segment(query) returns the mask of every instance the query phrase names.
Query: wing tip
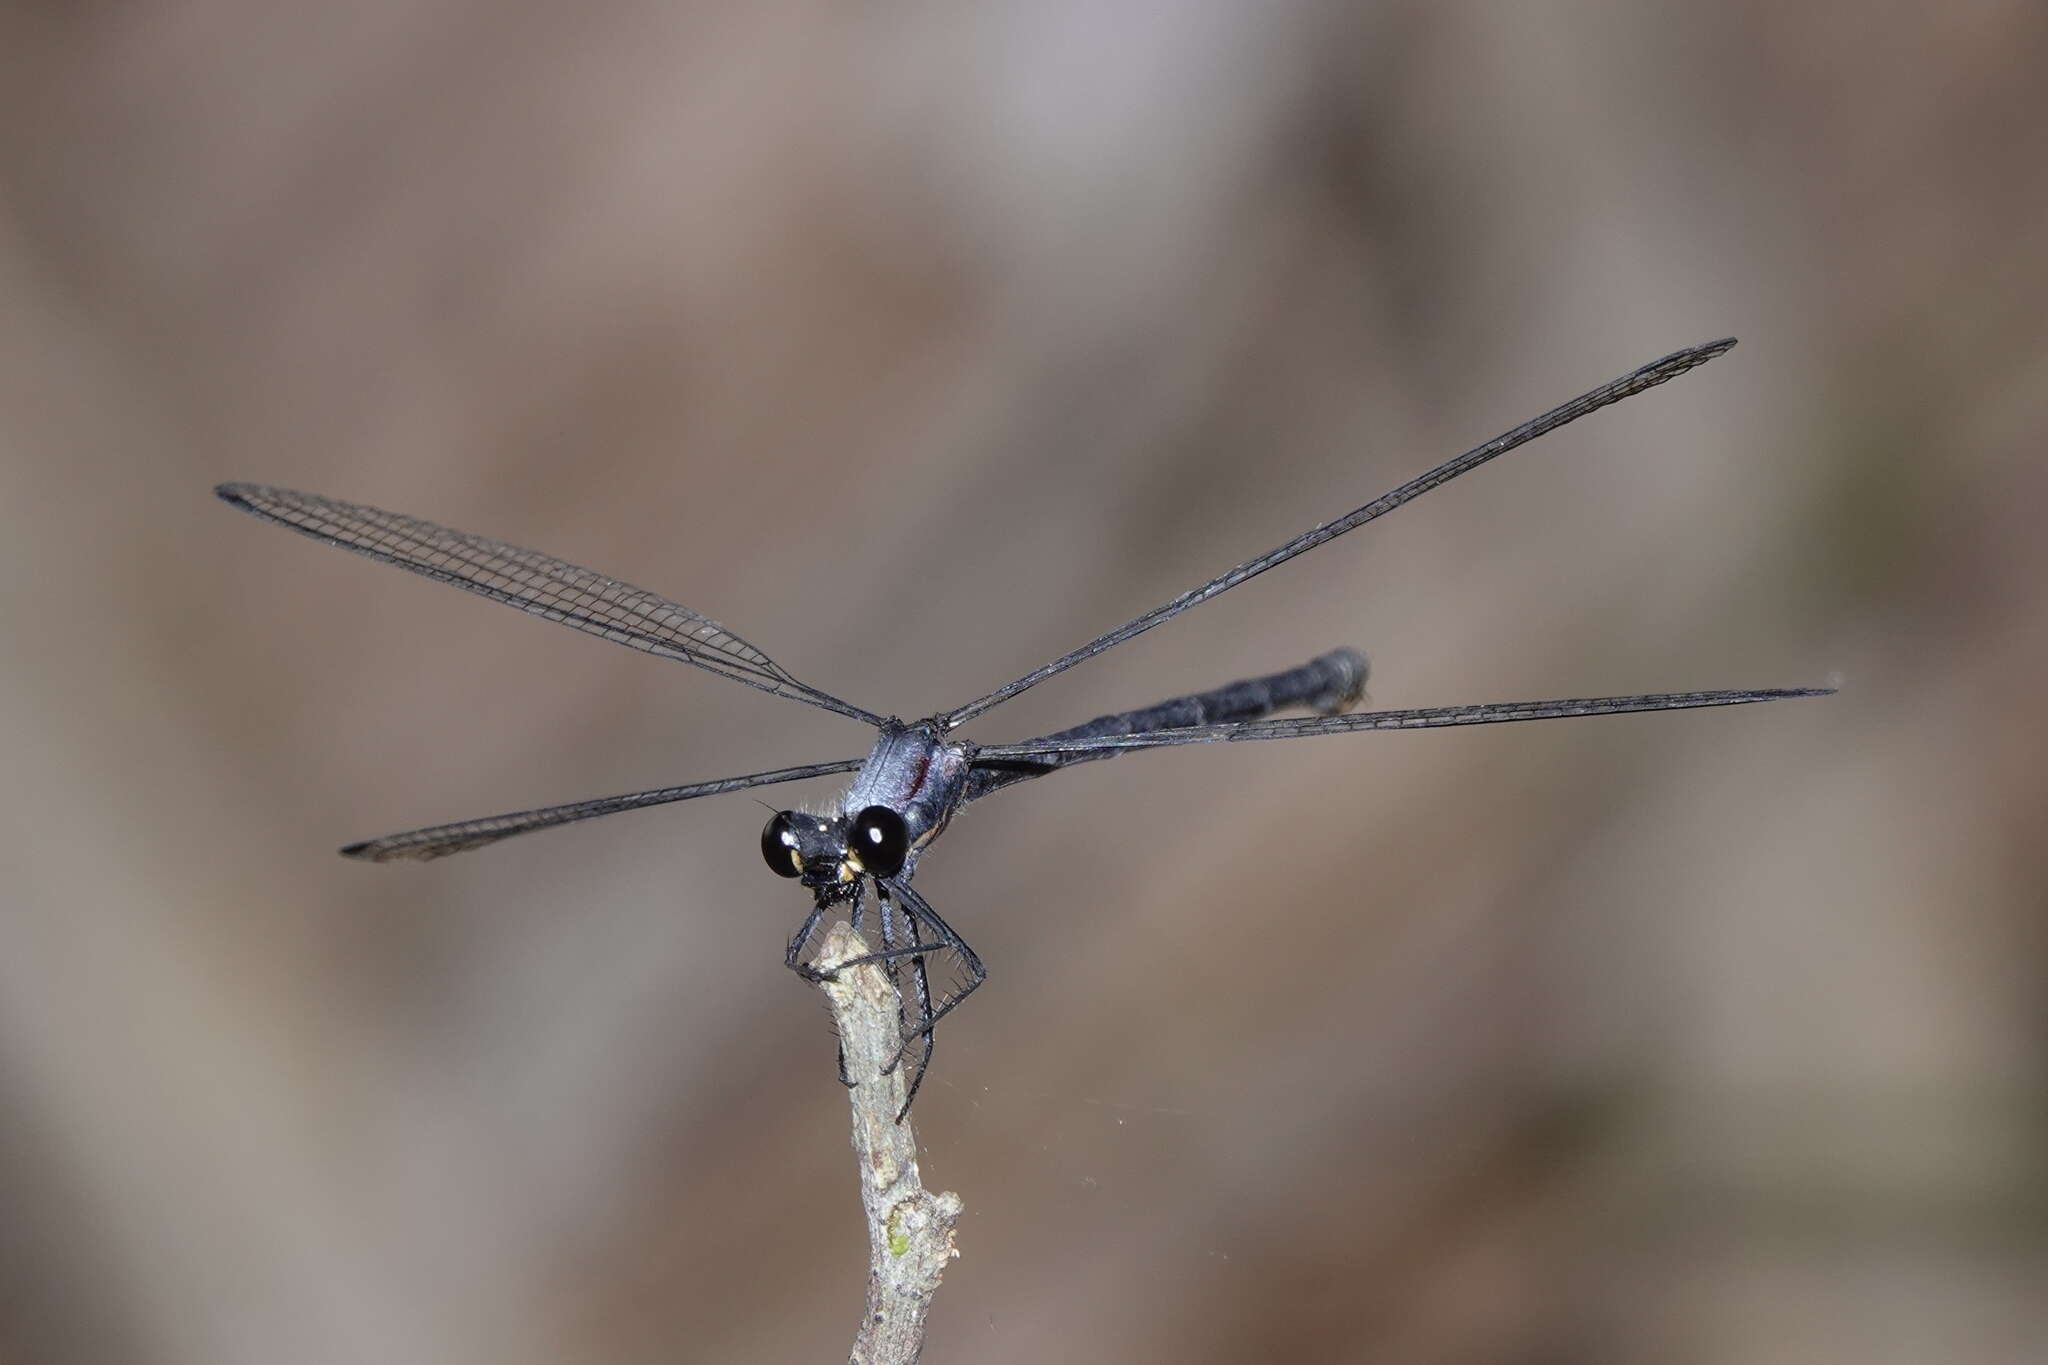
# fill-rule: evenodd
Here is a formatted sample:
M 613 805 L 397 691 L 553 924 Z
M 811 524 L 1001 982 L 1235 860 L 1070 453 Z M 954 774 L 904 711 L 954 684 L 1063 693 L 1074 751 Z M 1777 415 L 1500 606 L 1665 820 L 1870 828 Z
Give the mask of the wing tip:
M 1679 350 L 1646 365 L 1638 372 L 1646 378 L 1659 382 L 1680 376 L 1725 354 L 1738 344 L 1738 338 L 1729 336 Z
M 1832 675 L 1824 685 L 1792 688 L 1774 689 L 1766 695 L 1766 700 L 1811 698 L 1837 695 L 1842 685 L 1839 675 Z

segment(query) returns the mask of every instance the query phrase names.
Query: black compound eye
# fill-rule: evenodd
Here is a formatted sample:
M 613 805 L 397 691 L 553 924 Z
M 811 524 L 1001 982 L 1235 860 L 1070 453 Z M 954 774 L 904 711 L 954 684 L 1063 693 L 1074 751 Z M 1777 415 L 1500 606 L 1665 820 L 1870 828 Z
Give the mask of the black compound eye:
M 785 878 L 797 878 L 801 873 L 801 856 L 796 835 L 793 827 L 794 817 L 792 812 L 784 811 L 774 815 L 763 829 L 761 840 L 762 853 L 770 870 Z
M 908 830 L 898 812 L 884 806 L 870 806 L 854 817 L 849 829 L 849 850 L 858 855 L 861 867 L 871 876 L 892 877 L 902 870 L 909 848 Z

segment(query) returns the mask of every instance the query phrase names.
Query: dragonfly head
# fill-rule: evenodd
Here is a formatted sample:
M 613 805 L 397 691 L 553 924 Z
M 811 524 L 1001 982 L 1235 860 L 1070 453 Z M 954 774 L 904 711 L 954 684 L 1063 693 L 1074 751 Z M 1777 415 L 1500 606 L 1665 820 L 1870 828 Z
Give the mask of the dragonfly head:
M 776 812 L 763 829 L 761 844 L 765 862 L 780 876 L 799 880 L 805 886 L 828 894 L 842 887 L 848 895 L 862 876 L 891 877 L 902 869 L 909 847 L 908 829 L 901 815 L 886 806 L 871 806 L 850 817 L 790 811 Z

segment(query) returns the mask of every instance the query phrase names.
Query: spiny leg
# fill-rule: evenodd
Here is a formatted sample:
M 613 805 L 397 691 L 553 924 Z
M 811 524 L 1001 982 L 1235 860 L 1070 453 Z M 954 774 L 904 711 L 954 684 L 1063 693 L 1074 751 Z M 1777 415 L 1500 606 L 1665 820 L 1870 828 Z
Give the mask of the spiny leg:
M 906 1037 L 909 1024 L 902 984 L 899 958 L 907 956 L 921 974 L 923 959 L 922 953 L 910 952 L 899 953 L 895 941 L 896 908 L 886 889 L 878 881 L 876 892 L 882 943 L 882 964 L 896 993 L 898 1037 Z M 903 928 L 912 949 L 918 944 L 917 922 L 905 912 Z M 901 1047 L 881 1074 L 888 1075 L 900 1063 L 902 1052 Z M 909 1107 L 907 1102 L 897 1117 L 899 1123 Z
M 872 955 L 858 957 L 829 969 L 820 969 L 800 961 L 803 950 L 832 902 L 821 897 L 788 944 L 784 965 L 812 984 L 835 979 L 838 966 L 852 965 L 872 960 Z M 863 919 L 865 883 L 855 883 L 851 897 L 850 921 L 853 931 L 858 934 Z
M 899 989 L 899 1031 L 904 1041 L 881 1074 L 889 1074 L 902 1064 L 910 1042 L 920 1037 L 925 1039 L 923 1055 L 911 1078 L 905 1103 L 898 1115 L 898 1122 L 906 1115 L 928 1068 L 933 1048 L 929 1022 L 933 1016 L 925 951 L 941 949 L 941 944 L 922 944 L 920 925 L 915 913 L 906 904 L 901 909 L 912 944 L 906 955 L 910 957 L 918 1025 L 911 1029 L 904 997 Z M 887 885 L 877 882 L 877 898 L 886 915 L 893 903 Z
M 894 979 L 895 972 L 894 963 L 897 959 L 953 949 L 957 950 L 953 942 L 920 942 L 915 939 L 916 923 L 905 906 L 903 912 L 913 932 L 913 942 L 900 946 L 891 946 L 847 959 L 835 965 L 833 973 L 848 967 L 884 962 Z M 891 901 L 878 882 L 878 897 L 884 922 L 883 934 L 885 943 L 891 943 L 893 921 L 889 919 Z M 907 889 L 897 885 L 892 889 L 900 895 Z M 979 969 L 978 958 L 974 966 Z
M 899 1027 L 905 1040 L 882 1074 L 890 1074 L 902 1063 L 911 1043 L 925 1039 L 922 1057 L 911 1080 L 904 1107 L 899 1111 L 898 1121 L 907 1115 L 932 1055 L 932 1024 L 935 1019 L 925 955 L 949 950 L 961 955 L 976 986 L 986 975 L 977 957 L 948 929 L 938 942 L 922 942 L 919 914 L 907 903 L 913 898 L 926 916 L 930 908 L 904 886 L 886 884 L 877 879 L 878 919 L 881 921 L 884 948 L 837 964 L 839 968 L 873 962 L 883 962 L 899 992 Z M 906 957 L 911 958 L 917 1023 L 911 1027 L 895 961 Z M 900 946 L 895 944 L 895 915 L 901 911 L 910 943 Z M 900 906 L 897 897 L 905 898 Z
M 904 928 L 911 942 L 900 951 L 895 941 L 896 908 L 886 888 L 877 882 L 878 921 L 881 925 L 882 951 L 877 955 L 897 992 L 899 1036 L 904 1036 L 908 1024 L 903 997 L 899 960 L 903 957 L 910 957 L 914 964 L 922 964 L 922 956 L 918 949 L 918 933 L 916 921 L 904 911 Z M 885 1069 L 884 1074 L 894 1067 L 893 1060 L 890 1068 Z
M 898 952 L 895 940 L 895 917 L 891 900 L 885 891 L 877 884 L 877 915 L 882 946 L 880 953 L 871 955 L 871 960 L 879 960 L 889 977 L 892 986 L 897 988 L 899 993 L 899 1029 L 901 1024 L 900 985 L 898 958 L 907 954 Z M 915 942 L 914 928 L 911 941 Z
M 907 1114 L 929 1069 L 935 1045 L 935 1034 L 932 1027 L 935 1018 L 930 987 L 926 954 L 920 954 L 911 958 L 917 1008 L 918 1028 L 905 1034 L 904 1043 L 890 1064 L 890 1070 L 900 1064 L 911 1042 L 921 1037 L 923 1041 L 922 1052 L 911 1075 L 905 1101 L 897 1116 L 899 1124 Z M 906 920 L 911 926 L 913 939 L 924 936 L 916 915 L 907 905 L 902 909 Z
M 832 978 L 832 973 L 820 970 L 809 964 L 801 961 L 801 955 L 828 907 L 826 902 L 821 898 L 789 942 L 785 958 L 785 965 L 806 981 L 815 984 Z
M 926 951 L 950 951 L 960 959 L 966 974 L 960 987 L 934 1010 L 930 1007 L 927 984 L 921 1004 L 919 1027 L 908 1035 L 892 1067 L 900 1062 L 912 1043 L 924 1038 L 924 1065 L 928 1067 L 934 1029 L 938 1020 L 954 1009 L 987 979 L 986 969 L 976 953 L 930 906 L 920 895 L 906 885 L 896 883 L 885 888 L 903 899 L 904 916 L 940 942 L 924 946 Z M 906 1114 L 925 1073 L 921 1065 L 902 1113 Z M 915 959 L 921 974 L 925 964 L 921 956 Z
M 878 917 L 884 949 L 849 959 L 824 970 L 800 961 L 801 954 L 830 903 L 820 900 L 790 941 L 785 964 L 812 983 L 836 979 L 841 968 L 873 962 L 881 962 L 899 993 L 899 1034 L 909 1026 L 904 1015 L 897 959 L 912 956 L 916 969 L 916 985 L 920 1021 L 931 1018 L 928 980 L 921 955 L 945 945 L 916 943 L 916 921 L 905 911 L 906 927 L 914 941 L 900 948 L 894 944 L 895 924 L 892 902 L 877 883 Z M 858 934 L 863 919 L 865 883 L 860 881 L 853 889 L 850 917 L 851 927 Z M 843 1045 L 839 1048 L 836 1065 L 840 1082 L 851 1089 L 855 1083 L 847 1071 Z M 884 1073 L 892 1070 L 901 1060 L 901 1049 Z M 898 1114 L 899 1121 L 908 1111 L 908 1103 Z M 927 1064 L 931 1048 L 926 1046 Z
M 940 942 L 930 947 L 932 951 L 949 950 L 959 958 L 965 970 L 966 975 L 958 990 L 941 1003 L 922 1027 L 921 1032 L 928 1031 L 943 1017 L 957 1007 L 987 979 L 985 967 L 975 952 L 930 906 L 923 898 L 906 886 L 899 885 L 892 888 L 905 899 L 905 913 L 915 915 Z

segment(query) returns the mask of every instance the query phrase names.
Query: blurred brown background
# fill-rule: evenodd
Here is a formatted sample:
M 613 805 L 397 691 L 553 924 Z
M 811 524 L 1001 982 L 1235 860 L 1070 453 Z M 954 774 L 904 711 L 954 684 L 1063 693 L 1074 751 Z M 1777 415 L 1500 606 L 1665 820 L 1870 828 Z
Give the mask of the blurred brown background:
M 929 1179 L 968 1203 L 929 1361 L 2027 1362 L 2047 1356 L 2042 1036 L 2048 462 L 2048 12 L 2038 5 L 1200 4 L 199 3 L 15 4 L 0 14 L 1 787 L 0 1362 L 784 1362 L 842 1357 L 861 1300 L 863 1239 L 823 1010 L 777 959 L 804 901 L 759 866 L 760 807 L 739 796 L 552 833 L 423 868 L 350 865 L 336 844 L 413 824 L 861 752 L 859 727 L 550 627 L 236 517 L 208 489 L 230 477 L 310 488 L 512 538 L 675 594 L 850 700 L 911 715 L 955 703 L 1559 400 L 1678 345 L 1739 333 L 1731 357 L 1520 453 L 985 717 L 974 737 L 1012 738 L 1358 644 L 1382 706 L 1844 679 L 1838 699 L 1771 708 L 1142 755 L 1018 789 L 961 819 L 919 882 L 992 964 L 991 984 L 945 1031 L 919 1113 Z

